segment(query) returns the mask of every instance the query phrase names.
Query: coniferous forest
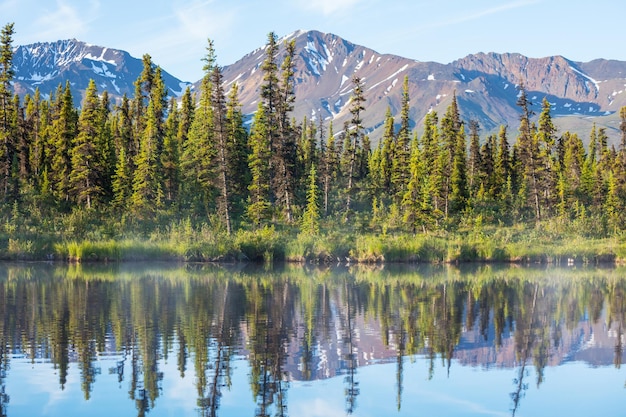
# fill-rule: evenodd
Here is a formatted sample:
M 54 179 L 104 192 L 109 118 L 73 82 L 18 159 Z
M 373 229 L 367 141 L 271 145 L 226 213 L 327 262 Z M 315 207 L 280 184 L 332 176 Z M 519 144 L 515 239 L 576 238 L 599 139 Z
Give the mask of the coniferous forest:
M 544 98 L 540 115 L 533 115 L 522 79 L 518 86 L 519 126 L 502 126 L 498 134 L 482 137 L 479 123 L 462 121 L 455 97 L 444 114 L 428 113 L 419 134 L 410 128 L 408 82 L 405 77 L 400 115 L 387 111 L 383 139 L 371 144 L 361 120 L 367 109 L 364 80 L 354 76 L 349 107 L 351 121 L 339 127 L 326 120 L 294 120 L 291 114 L 295 102 L 294 79 L 295 42 L 280 45 L 274 32 L 268 35 L 257 109 L 249 126 L 238 102 L 237 84 L 225 88 L 213 43 L 209 39 L 203 63 L 204 76 L 198 91 L 187 89 L 180 99 L 168 98 L 159 67 L 145 54 L 142 73 L 135 83 L 135 95 L 113 102 L 91 82 L 78 108 L 67 82 L 47 99 L 37 91 L 22 98 L 12 92 L 12 23 L 3 27 L 0 42 L 0 257 L 10 259 L 154 259 L 203 260 L 274 259 L 339 261 L 552 261 L 588 262 L 626 259 L 626 244 L 622 243 L 626 200 L 626 107 L 621 109 L 621 144 L 609 147 L 605 128 L 593 128 L 584 142 L 577 134 L 557 131 L 550 114 L 550 104 Z

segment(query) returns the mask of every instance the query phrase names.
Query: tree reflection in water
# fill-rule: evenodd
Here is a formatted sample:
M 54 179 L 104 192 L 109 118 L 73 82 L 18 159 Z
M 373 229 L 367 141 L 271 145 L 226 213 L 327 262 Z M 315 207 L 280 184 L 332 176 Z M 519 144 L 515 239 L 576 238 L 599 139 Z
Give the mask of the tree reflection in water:
M 415 354 L 429 359 L 431 378 L 440 359 L 449 374 L 454 362 L 488 365 L 492 363 L 516 368 L 511 396 L 513 416 L 518 410 L 527 388 L 530 364 L 535 369 L 537 387 L 543 384 L 545 367 L 563 362 L 578 346 L 581 320 L 587 316 L 593 324 L 604 318 L 609 337 L 614 338 L 613 365 L 620 368 L 623 358 L 626 280 L 613 270 L 539 271 L 522 268 L 480 267 L 465 273 L 453 267 L 394 271 L 389 268 L 317 269 L 291 265 L 268 272 L 252 268 L 241 270 L 211 266 L 192 268 L 131 269 L 126 266 L 4 266 L 0 267 L 0 416 L 6 416 L 10 400 L 5 386 L 12 354 L 49 359 L 57 371 L 59 389 L 66 387 L 70 363 L 78 364 L 84 398 L 89 399 L 101 371 L 97 363 L 99 355 L 115 353 L 119 359 L 109 371 L 119 385 L 128 384 L 128 395 L 140 416 L 157 407 L 165 372 L 159 369 L 160 360 L 172 355 L 181 378 L 193 372 L 197 396 L 196 409 L 201 416 L 218 416 L 223 391 L 231 389 L 233 359 L 246 356 L 250 368 L 249 385 L 255 400 L 257 416 L 287 416 L 290 382 L 343 376 L 346 413 L 354 413 L 360 391 L 356 368 L 377 361 L 396 362 L 396 409 L 402 409 L 404 358 Z

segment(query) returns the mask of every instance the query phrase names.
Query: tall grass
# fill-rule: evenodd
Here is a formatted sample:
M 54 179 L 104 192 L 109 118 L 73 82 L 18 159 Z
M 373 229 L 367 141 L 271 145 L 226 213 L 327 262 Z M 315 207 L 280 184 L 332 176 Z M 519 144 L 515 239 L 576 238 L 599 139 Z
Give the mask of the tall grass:
M 439 231 L 426 234 L 409 234 L 385 229 L 375 230 L 347 223 L 325 224 L 321 233 L 315 235 L 299 233 L 297 226 L 267 227 L 256 230 L 241 229 L 231 235 L 218 226 L 206 222 L 195 225 L 187 218 L 141 234 L 134 234 L 127 229 L 116 236 L 109 228 L 84 233 L 86 221 L 80 216 L 70 216 L 74 229 L 80 233 L 38 233 L 6 225 L 0 232 L 0 259 L 21 260 L 39 260 L 52 259 L 79 262 L 113 262 L 153 260 L 199 262 L 272 262 L 279 261 L 325 263 L 347 262 L 362 263 L 453 263 L 471 262 L 574 263 L 626 262 L 626 241 L 620 236 L 600 238 L 565 230 L 552 222 L 541 227 L 518 225 L 505 227 L 485 226 L 477 223 L 453 232 Z

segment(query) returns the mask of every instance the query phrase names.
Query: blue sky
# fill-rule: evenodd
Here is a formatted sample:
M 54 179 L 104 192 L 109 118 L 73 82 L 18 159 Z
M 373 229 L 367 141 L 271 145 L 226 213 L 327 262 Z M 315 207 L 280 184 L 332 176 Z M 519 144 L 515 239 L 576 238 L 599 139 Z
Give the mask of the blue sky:
M 351 42 L 372 48 L 380 53 L 391 53 L 418 60 L 447 63 L 475 52 L 517 52 L 535 58 L 559 54 L 576 61 L 587 61 L 597 58 L 626 60 L 626 32 L 623 21 L 626 15 L 626 1 L 619 0 L 392 0 L 95 0 L 0 0 L 0 25 L 15 22 L 14 45 L 74 38 L 93 44 L 126 50 L 137 58 L 147 53 L 167 71 L 186 81 L 195 81 L 202 77 L 202 64 L 207 38 L 214 40 L 220 65 L 228 65 L 265 43 L 270 30 L 281 37 L 299 29 L 313 29 L 336 34 Z

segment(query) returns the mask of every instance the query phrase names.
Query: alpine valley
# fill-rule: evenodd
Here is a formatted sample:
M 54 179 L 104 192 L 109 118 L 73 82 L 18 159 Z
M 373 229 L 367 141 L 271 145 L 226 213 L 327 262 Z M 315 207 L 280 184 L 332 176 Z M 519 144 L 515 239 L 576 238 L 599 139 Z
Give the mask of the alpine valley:
M 336 35 L 312 31 L 297 31 L 280 40 L 296 40 L 295 79 L 296 104 L 292 115 L 296 120 L 332 120 L 337 132 L 350 116 L 348 103 L 352 92 L 351 78 L 357 74 L 365 84 L 366 110 L 363 115 L 363 123 L 374 143 L 381 137 L 384 119 L 388 108 L 395 114 L 399 114 L 404 76 L 408 76 L 412 122 L 418 131 L 425 115 L 432 110 L 443 115 L 452 98 L 456 95 L 462 119 L 478 121 L 482 134 L 495 132 L 502 124 L 517 129 L 520 111 L 516 103 L 519 83 L 523 82 L 535 113 L 539 113 L 542 100 L 546 98 L 552 105 L 551 113 L 559 130 L 578 133 L 583 140 L 587 139 L 593 123 L 606 127 L 611 141 L 616 142 L 619 137 L 619 109 L 626 104 L 626 62 L 598 58 L 590 62 L 574 62 L 562 56 L 531 58 L 515 53 L 475 53 L 447 64 L 428 62 L 377 52 L 364 46 L 356 45 Z M 70 81 L 76 101 L 81 100 L 90 79 L 94 79 L 100 92 L 106 89 L 112 99 L 119 99 L 125 94 L 132 97 L 134 89 L 133 83 L 142 71 L 142 60 L 120 50 L 92 45 L 73 39 L 54 42 L 17 46 L 14 55 L 14 90 L 21 95 L 34 92 L 37 87 L 43 95 L 52 94 L 59 85 Z M 255 111 L 263 75 L 260 69 L 266 52 L 262 47 L 249 53 L 233 64 L 222 68 L 227 91 L 235 81 L 239 87 L 239 97 L 244 113 L 251 114 Z M 180 96 L 188 85 L 198 88 L 199 82 L 183 82 L 163 69 L 163 76 L 170 95 Z

